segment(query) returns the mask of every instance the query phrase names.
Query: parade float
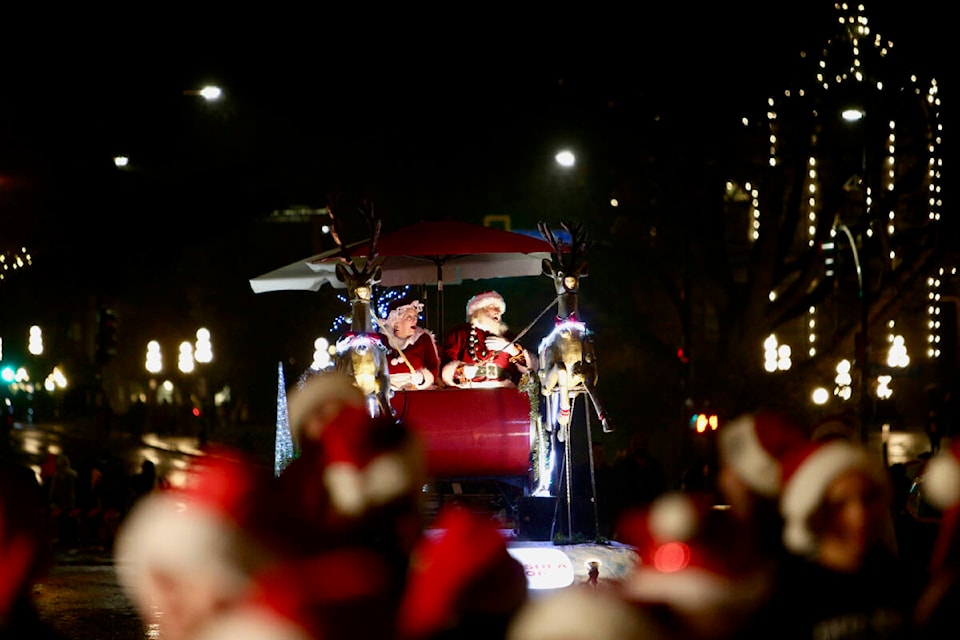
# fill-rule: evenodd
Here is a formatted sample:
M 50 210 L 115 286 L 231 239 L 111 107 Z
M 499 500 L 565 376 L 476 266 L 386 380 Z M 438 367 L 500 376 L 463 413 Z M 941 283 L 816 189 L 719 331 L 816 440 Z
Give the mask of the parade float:
M 425 452 L 432 499 L 441 501 L 469 493 L 471 486 L 495 487 L 506 504 L 506 521 L 512 523 L 515 542 L 510 546 L 527 564 L 565 566 L 561 573 L 588 573 L 591 562 L 626 567 L 631 559 L 615 552 L 603 562 L 596 557 L 605 549 L 580 549 L 585 561 L 532 560 L 529 554 L 541 553 L 525 546 L 534 541 L 602 543 L 598 522 L 596 486 L 593 478 L 592 421 L 598 420 L 604 434 L 614 430 L 597 393 L 598 367 L 590 329 L 579 314 L 577 302 L 581 277 L 587 276 L 587 255 L 592 245 L 582 225 L 564 222 L 556 233 L 546 222 L 538 225 L 540 237 L 455 221 L 420 222 L 381 236 L 381 219 L 364 209 L 370 237 L 351 244 L 342 237 L 336 214 L 330 210 L 335 248 L 250 279 L 253 292 L 338 289 L 349 306 L 349 328 L 337 340 L 330 367 L 350 375 L 367 397 L 370 415 L 391 414 L 419 434 Z M 540 313 L 513 339 L 524 337 L 539 319 L 552 312 L 553 329 L 538 342 L 538 371 L 524 375 L 516 386 L 493 388 L 440 388 L 391 392 L 373 289 L 424 285 L 436 287 L 435 335 L 443 336 L 443 292 L 445 283 L 525 276 L 548 276 L 553 295 Z M 589 486 L 577 488 L 591 496 L 592 514 L 573 510 L 573 443 L 585 443 L 590 472 Z M 285 416 L 282 408 L 285 385 L 280 366 L 277 471 L 292 454 L 289 442 L 281 445 Z M 547 582 L 567 579 L 553 575 Z

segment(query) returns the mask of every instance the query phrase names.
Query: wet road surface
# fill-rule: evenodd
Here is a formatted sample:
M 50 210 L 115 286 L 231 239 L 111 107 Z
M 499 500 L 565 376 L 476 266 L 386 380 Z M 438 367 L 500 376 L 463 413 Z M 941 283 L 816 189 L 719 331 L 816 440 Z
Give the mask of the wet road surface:
M 35 586 L 33 591 L 36 605 L 42 619 L 55 628 L 68 640 L 142 640 L 146 638 L 159 638 L 156 633 L 144 628 L 132 604 L 126 597 L 116 580 L 113 564 L 105 553 L 61 554 L 54 565 Z

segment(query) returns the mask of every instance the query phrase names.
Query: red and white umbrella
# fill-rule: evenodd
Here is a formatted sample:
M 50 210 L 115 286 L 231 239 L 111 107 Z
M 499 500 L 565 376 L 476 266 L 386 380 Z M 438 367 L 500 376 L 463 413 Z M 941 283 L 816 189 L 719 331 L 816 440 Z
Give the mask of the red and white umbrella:
M 528 235 L 465 222 L 444 220 L 419 222 L 382 235 L 376 246 L 377 254 L 383 258 L 381 285 L 387 287 L 424 284 L 438 286 L 439 327 L 442 332 L 443 285 L 469 280 L 538 275 L 542 274 L 542 261 L 551 256 L 552 246 L 545 240 Z M 250 284 L 255 293 L 284 290 L 301 290 L 318 291 L 325 283 L 339 289 L 346 286 L 336 278 L 335 268 L 341 253 L 338 248 L 290 264 L 251 279 Z M 364 241 L 347 245 L 354 259 L 366 259 L 369 242 Z

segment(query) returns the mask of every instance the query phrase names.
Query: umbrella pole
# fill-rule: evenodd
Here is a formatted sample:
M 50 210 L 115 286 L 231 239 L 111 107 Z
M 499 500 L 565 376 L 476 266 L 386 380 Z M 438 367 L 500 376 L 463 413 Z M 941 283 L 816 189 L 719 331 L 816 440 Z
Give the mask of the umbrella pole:
M 443 340 L 444 332 L 444 309 L 443 282 L 442 263 L 438 261 L 437 264 L 437 304 L 438 330 L 437 334 L 441 340 Z

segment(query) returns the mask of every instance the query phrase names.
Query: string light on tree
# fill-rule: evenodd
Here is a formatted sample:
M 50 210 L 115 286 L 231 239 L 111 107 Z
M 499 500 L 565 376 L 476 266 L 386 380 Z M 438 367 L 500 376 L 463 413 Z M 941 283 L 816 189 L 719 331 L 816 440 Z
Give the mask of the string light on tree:
M 837 364 L 836 370 L 834 394 L 845 401 L 849 400 L 852 396 L 852 388 L 851 361 L 844 359 Z
M 403 298 L 409 294 L 410 286 L 407 285 L 399 289 L 382 288 L 377 286 L 372 287 L 370 310 L 373 325 L 378 327 L 378 321 L 387 317 L 390 303 Z M 342 314 L 334 318 L 331 328 L 331 333 L 337 333 L 343 328 L 349 328 L 352 323 L 352 317 L 348 314 Z M 349 301 L 345 294 L 338 293 L 337 298 L 349 306 Z
M 10 252 L 8 251 L 0 252 L 0 281 L 4 280 L 12 273 L 32 265 L 32 257 L 25 247 L 22 247 L 19 252 Z
M 884 400 L 891 398 L 893 394 L 893 389 L 889 386 L 892 380 L 892 376 L 888 375 L 882 375 L 877 377 L 877 398 Z
M 856 112 L 862 119 L 869 105 L 873 129 L 863 128 L 864 163 L 852 188 L 862 189 L 865 218 L 878 214 L 874 225 L 868 224 L 860 231 L 866 239 L 882 233 L 886 254 L 883 258 L 889 269 L 897 270 L 905 256 L 903 245 L 893 241 L 903 234 L 905 208 L 899 207 L 905 198 L 897 188 L 907 188 L 914 175 L 913 166 L 922 169 L 926 164 L 926 202 L 916 199 L 930 222 L 939 222 L 942 214 L 942 106 L 937 79 L 919 74 L 903 74 L 903 69 L 891 61 L 894 43 L 873 30 L 863 3 L 838 2 L 834 6 L 838 14 L 838 31 L 816 56 L 803 55 L 814 63 L 810 81 L 784 90 L 781 95 L 768 98 L 766 105 L 768 165 L 774 167 L 784 162 L 789 143 L 797 141 L 787 134 L 785 114 L 808 112 L 819 124 L 809 132 L 809 142 L 813 152 L 808 156 L 805 186 L 806 210 L 801 211 L 808 241 L 814 242 L 820 214 L 820 190 L 823 179 L 820 169 L 823 151 L 831 152 L 835 147 L 827 137 L 831 130 L 826 121 L 837 111 L 829 107 L 854 95 L 861 103 Z M 928 345 L 926 355 L 930 360 L 940 358 L 939 283 L 942 273 L 927 280 L 929 297 L 927 317 Z M 746 231 L 754 241 L 759 235 L 759 207 L 755 206 Z M 872 149 L 873 164 L 867 166 L 867 149 Z M 817 355 L 811 342 L 808 357 Z M 750 118 L 743 118 L 744 126 L 750 126 Z M 756 193 L 750 193 L 754 202 L 760 200 Z M 918 221 L 911 219 L 905 223 L 916 226 Z
M 891 320 L 888 325 L 892 332 L 887 336 L 890 343 L 887 359 L 887 366 L 895 368 L 905 368 L 909 366 L 910 362 L 910 358 L 908 354 L 904 337 L 901 335 L 892 333 L 895 323 Z
M 771 334 L 764 342 L 764 367 L 767 372 L 785 371 L 790 369 L 792 365 L 791 355 L 792 351 L 789 345 L 785 344 L 780 344 L 775 334 Z

